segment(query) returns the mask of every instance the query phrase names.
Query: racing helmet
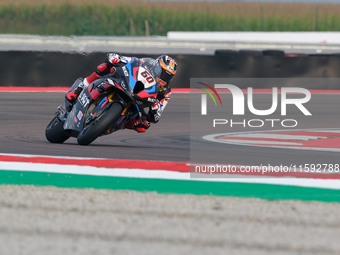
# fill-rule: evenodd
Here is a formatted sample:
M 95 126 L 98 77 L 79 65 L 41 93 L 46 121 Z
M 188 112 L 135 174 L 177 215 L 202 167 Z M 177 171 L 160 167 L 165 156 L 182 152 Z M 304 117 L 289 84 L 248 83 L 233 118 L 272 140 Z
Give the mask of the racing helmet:
M 155 60 L 154 64 L 155 68 L 155 72 L 158 78 L 158 80 L 161 86 L 164 86 L 168 84 L 173 78 L 176 73 L 177 69 L 177 64 L 175 60 L 170 57 L 166 55 L 161 55 Z

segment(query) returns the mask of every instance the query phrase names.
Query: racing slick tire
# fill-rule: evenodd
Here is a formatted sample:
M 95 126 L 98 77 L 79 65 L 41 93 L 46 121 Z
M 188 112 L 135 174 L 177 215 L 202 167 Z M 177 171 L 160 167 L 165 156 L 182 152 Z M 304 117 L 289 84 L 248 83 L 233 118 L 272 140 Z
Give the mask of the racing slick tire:
M 57 116 L 52 119 L 52 120 L 47 126 L 45 132 L 45 136 L 48 141 L 52 143 L 62 143 L 66 141 L 71 136 L 63 129 L 64 121 L 61 121 Z

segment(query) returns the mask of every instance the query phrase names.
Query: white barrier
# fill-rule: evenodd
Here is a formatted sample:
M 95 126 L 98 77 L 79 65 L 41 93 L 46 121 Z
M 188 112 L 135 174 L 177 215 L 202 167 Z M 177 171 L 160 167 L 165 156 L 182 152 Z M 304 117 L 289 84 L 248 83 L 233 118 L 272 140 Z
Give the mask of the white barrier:
M 269 49 L 276 49 L 283 50 L 288 53 L 336 53 L 340 52 L 340 32 L 168 32 L 168 36 L 135 37 L 93 36 L 49 36 L 27 35 L 0 34 L 0 51 L 18 50 L 21 51 L 50 51 L 73 52 L 109 52 L 113 50 L 120 52 L 135 54 L 180 54 L 213 55 L 216 49 L 252 49 L 256 50 Z
M 233 42 L 256 43 L 278 43 L 280 44 L 284 43 L 313 44 L 340 44 L 340 32 L 168 32 L 167 37 L 169 40 L 190 41 L 222 42 Z

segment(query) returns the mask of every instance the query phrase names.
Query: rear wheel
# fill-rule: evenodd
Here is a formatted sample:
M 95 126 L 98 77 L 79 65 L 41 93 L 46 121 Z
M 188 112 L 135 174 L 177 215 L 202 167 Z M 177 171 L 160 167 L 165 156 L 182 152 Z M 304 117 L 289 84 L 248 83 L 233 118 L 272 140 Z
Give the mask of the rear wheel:
M 103 134 L 112 124 L 116 123 L 121 116 L 121 112 L 123 111 L 123 106 L 119 103 L 113 103 L 109 109 L 103 113 L 99 120 L 92 123 L 88 126 L 84 128 L 82 132 L 78 135 L 77 140 L 78 144 L 81 145 L 87 145 L 91 143 L 97 138 Z
M 48 125 L 46 128 L 45 133 L 45 135 L 48 141 L 52 143 L 62 143 L 67 140 L 70 136 L 64 129 L 63 127 L 64 123 L 64 121 L 61 121 L 56 115 Z

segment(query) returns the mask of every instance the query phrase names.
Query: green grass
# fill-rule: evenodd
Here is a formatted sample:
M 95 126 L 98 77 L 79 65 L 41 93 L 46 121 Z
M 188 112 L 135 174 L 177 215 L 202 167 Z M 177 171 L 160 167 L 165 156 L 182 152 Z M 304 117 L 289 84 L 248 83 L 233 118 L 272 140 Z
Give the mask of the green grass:
M 100 35 L 127 36 L 131 33 L 140 36 L 145 35 L 145 19 L 150 23 L 150 35 L 165 35 L 169 31 L 340 31 L 340 16 L 333 13 L 319 17 L 314 14 L 306 14 L 287 17 L 280 15 L 275 16 L 266 15 L 262 17 L 258 15 L 246 16 L 227 14 L 221 14 L 199 10 L 171 10 L 159 7 L 137 6 L 121 3 L 115 6 L 106 5 L 84 4 L 83 5 L 77 4 L 63 3 L 58 5 L 44 4 L 29 5 L 23 4 L 16 5 L 10 4 L 4 5 L 0 5 L 0 33 L 55 35 Z M 133 27 L 130 27 L 132 19 Z

